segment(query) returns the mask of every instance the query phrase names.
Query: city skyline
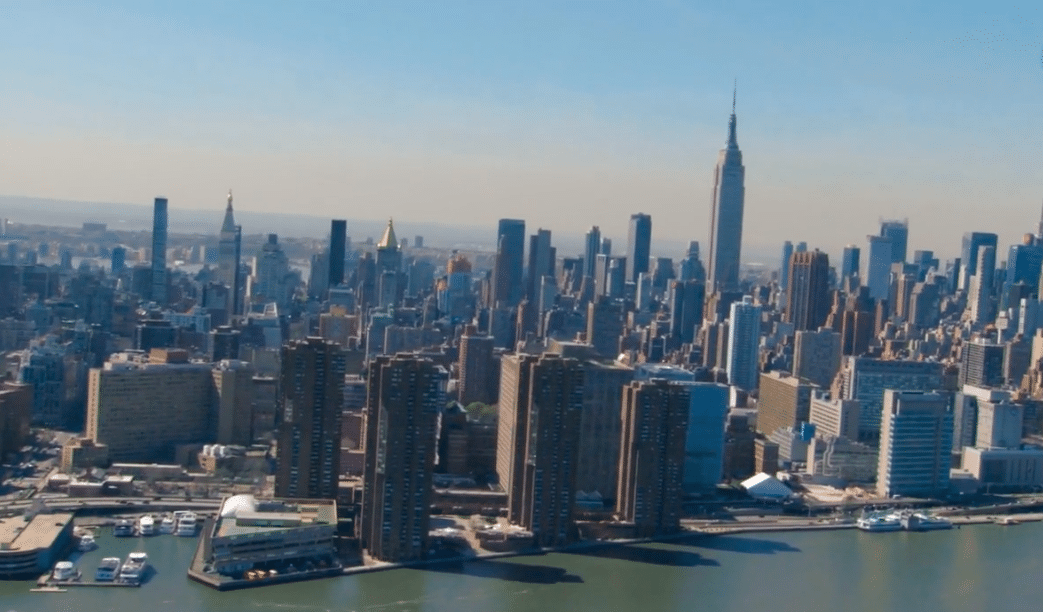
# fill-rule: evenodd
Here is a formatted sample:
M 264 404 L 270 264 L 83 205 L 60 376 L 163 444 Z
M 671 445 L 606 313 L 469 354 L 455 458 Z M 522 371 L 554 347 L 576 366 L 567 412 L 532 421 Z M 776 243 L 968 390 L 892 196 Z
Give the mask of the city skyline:
M 909 250 L 927 248 L 949 258 L 956 246 L 938 243 L 972 230 L 994 232 L 1007 245 L 1035 226 L 1040 204 L 1040 119 L 1032 103 L 1043 89 L 1039 60 L 1040 14 L 1030 9 L 920 8 L 894 21 L 886 8 L 821 8 L 799 19 L 779 6 L 690 9 L 665 2 L 646 12 L 615 4 L 548 8 L 528 14 L 516 8 L 451 5 L 445 10 L 312 6 L 297 13 L 269 4 L 246 12 L 235 5 L 71 8 L 65 20 L 29 6 L 13 8 L 4 46 L 18 60 L 4 89 L 7 111 L 0 121 L 12 144 L 0 167 L 5 195 L 147 204 L 157 193 L 169 197 L 172 211 L 207 208 L 232 184 L 239 213 L 293 210 L 327 218 L 396 218 L 490 226 L 499 218 L 524 218 L 530 226 L 551 228 L 556 236 L 581 233 L 596 222 L 607 236 L 622 240 L 629 215 L 639 210 L 659 219 L 653 241 L 708 243 L 713 157 L 725 141 L 729 87 L 736 76 L 748 168 L 744 247 L 803 240 L 835 255 L 886 218 L 909 218 Z M 826 218 L 840 203 L 850 230 L 825 232 L 806 218 Z

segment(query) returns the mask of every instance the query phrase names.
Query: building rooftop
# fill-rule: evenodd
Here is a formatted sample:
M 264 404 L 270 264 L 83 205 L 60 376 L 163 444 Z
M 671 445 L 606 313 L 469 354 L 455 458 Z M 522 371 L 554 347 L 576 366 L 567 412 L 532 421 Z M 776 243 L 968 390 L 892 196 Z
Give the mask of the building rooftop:
M 337 520 L 336 503 L 332 500 L 256 499 L 253 495 L 243 494 L 229 497 L 223 503 L 215 533 L 217 537 L 229 537 L 319 525 L 336 525 Z
M 0 551 L 27 551 L 50 547 L 57 537 L 73 519 L 73 513 L 64 513 L 46 514 L 40 513 L 27 522 L 24 516 L 0 519 Z

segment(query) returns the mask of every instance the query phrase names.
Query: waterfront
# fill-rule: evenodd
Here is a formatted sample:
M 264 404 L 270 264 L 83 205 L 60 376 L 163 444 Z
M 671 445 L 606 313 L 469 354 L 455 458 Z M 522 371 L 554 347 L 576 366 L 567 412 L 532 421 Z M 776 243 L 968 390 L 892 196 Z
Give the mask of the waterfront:
M 922 612 L 1037 609 L 1029 603 L 1043 600 L 1043 581 L 1038 580 L 1038 542 L 1043 535 L 1043 524 L 1033 523 L 1009 527 L 987 525 L 927 533 L 864 533 L 856 530 L 772 533 L 697 537 L 683 544 L 642 545 L 495 560 L 421 569 L 405 569 L 230 592 L 218 592 L 189 580 L 184 573 L 198 540 L 168 536 L 121 539 L 103 531 L 99 547 L 78 561 L 86 575 L 102 556 L 125 555 L 139 548 L 147 551 L 156 571 L 147 584 L 138 589 L 70 589 L 63 593 L 30 593 L 33 582 L 1 582 L 0 595 L 4 611 L 31 612 L 57 609 L 219 612 L 278 610 L 352 610 L 363 611 L 472 610 L 548 611 L 553 610 L 640 611 L 737 610 L 907 610 L 914 604 Z

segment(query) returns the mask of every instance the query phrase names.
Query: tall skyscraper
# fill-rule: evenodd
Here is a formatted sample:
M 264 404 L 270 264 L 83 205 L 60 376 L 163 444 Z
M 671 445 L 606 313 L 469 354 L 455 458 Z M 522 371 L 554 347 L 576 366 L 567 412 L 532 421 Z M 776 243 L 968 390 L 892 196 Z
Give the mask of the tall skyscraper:
M 959 289 L 967 289 L 971 277 L 976 274 L 979 257 L 979 249 L 985 246 L 990 246 L 996 249 L 998 244 L 998 237 L 995 233 L 973 232 L 963 234 L 960 264 L 961 268 L 957 277 Z
M 584 369 L 579 361 L 555 355 L 543 355 L 531 367 L 528 415 L 528 434 L 523 471 L 524 483 L 522 488 L 521 525 L 533 533 L 535 545 L 542 547 L 560 546 L 573 542 L 577 536 L 574 518 L 577 466 L 580 438 L 580 420 L 583 407 Z
M 331 222 L 331 226 L 328 270 L 329 268 L 328 287 L 336 287 L 344 282 L 344 269 L 346 253 L 346 243 L 347 237 L 346 220 L 334 219 Z
M 893 254 L 893 244 L 890 238 L 878 236 L 867 236 L 869 243 L 869 254 L 867 264 L 867 270 L 863 283 L 869 288 L 869 296 L 875 300 L 887 300 L 890 292 L 890 270 Z
M 994 318 L 993 297 L 993 282 L 995 271 L 996 249 L 991 246 L 985 245 L 978 249 L 978 261 L 975 272 L 970 279 L 967 304 L 971 315 L 971 321 L 977 325 L 984 325 L 992 322 Z
M 783 243 L 779 273 L 779 288 L 783 291 L 787 291 L 789 283 L 789 275 L 790 261 L 793 254 L 793 246 L 792 242 L 787 240 Z
M 526 278 L 526 297 L 533 306 L 539 302 L 543 276 L 554 276 L 554 271 L 556 254 L 555 249 L 551 245 L 551 231 L 540 228 L 535 235 L 530 236 L 529 245 L 528 262 Z
M 217 280 L 228 288 L 226 312 L 229 317 L 242 314 L 242 300 L 243 280 L 240 275 L 241 247 L 241 227 L 235 224 L 232 193 L 230 189 L 227 198 L 227 205 L 219 237 L 217 271 Z
M 908 230 L 908 220 L 886 220 L 881 222 L 880 236 L 891 239 L 892 249 L 891 262 L 894 263 L 900 262 L 905 263 L 907 256 Z
M 842 283 L 844 279 L 855 278 L 859 278 L 860 268 L 860 248 L 854 245 L 847 245 L 843 251 L 839 276 Z
M 652 220 L 650 215 L 638 213 L 631 215 L 629 224 L 626 276 L 626 281 L 636 283 L 640 274 L 649 272 L 650 249 L 652 228 Z
M 396 562 L 424 559 L 427 555 L 433 473 L 435 462 L 439 413 L 445 402 L 446 370 L 427 359 L 400 355 L 379 357 L 370 367 L 366 415 L 366 436 L 363 502 L 360 539 L 372 556 L 383 561 Z
M 516 306 L 524 295 L 523 274 L 524 255 L 525 221 L 516 219 L 500 219 L 498 229 L 497 246 L 492 277 L 492 306 Z
M 947 492 L 949 485 L 953 428 L 953 414 L 947 398 L 938 393 L 904 392 L 889 389 L 884 392 L 877 487 L 880 495 L 886 497 L 897 495 L 931 497 Z
M 815 250 L 816 251 L 795 253 L 790 257 L 789 275 L 787 291 L 786 321 L 792 323 L 795 330 L 813 330 L 825 324 L 830 309 L 829 268 L 828 254 Z
M 281 422 L 278 433 L 278 470 L 276 474 L 275 496 L 282 497 L 336 499 L 340 469 L 341 422 L 342 396 L 346 364 L 342 348 L 317 337 L 310 337 L 305 340 L 283 345 L 281 353 L 280 398 Z
M 623 388 L 622 431 L 618 471 L 619 479 L 616 509 L 624 520 L 634 522 L 638 538 L 678 531 L 680 527 L 682 488 L 685 459 L 685 447 L 690 405 L 690 388 L 686 385 L 657 379 L 645 382 L 633 382 Z
M 587 277 L 594 277 L 596 260 L 601 251 L 601 234 L 598 226 L 594 226 L 585 234 L 585 244 L 583 266 L 583 275 Z
M 733 111 L 730 118 L 727 146 L 720 151 L 714 177 L 710 243 L 708 292 L 721 290 L 732 291 L 738 289 L 741 252 L 744 200 L 744 169 L 741 151 L 737 145 L 735 103 L 733 94 Z
M 151 294 L 151 300 L 164 307 L 167 302 L 167 276 L 166 259 L 168 214 L 167 210 L 168 202 L 166 198 L 157 197 L 154 201 L 153 220 L 151 268 L 152 273 Z
M 745 390 L 756 390 L 758 378 L 758 359 L 760 339 L 761 307 L 752 303 L 752 296 L 744 296 L 741 302 L 736 302 L 731 305 L 728 349 L 727 354 L 727 373 L 729 382 Z

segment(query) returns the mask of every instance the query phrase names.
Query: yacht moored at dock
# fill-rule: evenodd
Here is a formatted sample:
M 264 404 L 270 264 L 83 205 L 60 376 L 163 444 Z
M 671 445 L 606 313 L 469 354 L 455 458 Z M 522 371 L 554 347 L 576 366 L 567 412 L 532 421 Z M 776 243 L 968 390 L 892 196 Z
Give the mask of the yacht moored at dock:
M 159 528 L 159 534 L 173 534 L 176 527 L 176 523 L 174 519 L 170 516 L 164 516 L 160 523 Z
M 87 552 L 98 547 L 93 534 L 85 533 L 79 537 L 78 550 L 81 552 Z
M 119 573 L 122 564 L 119 557 L 107 557 L 102 559 L 96 571 L 95 576 L 95 581 L 102 581 L 106 582 L 115 580 Z
M 118 577 L 119 581 L 132 584 L 137 584 L 141 582 L 143 578 L 148 565 L 148 555 L 144 552 L 133 552 L 128 555 L 127 561 L 123 565 L 119 572 Z
M 134 527 L 132 521 L 125 519 L 121 519 L 116 522 L 113 531 L 114 536 L 119 537 L 129 537 L 134 535 Z
M 899 531 L 903 529 L 903 525 L 900 519 L 893 515 L 878 515 L 867 515 L 857 520 L 856 525 L 860 530 L 871 532 L 884 532 Z
M 197 518 L 195 513 L 189 511 L 185 511 L 177 517 L 177 522 L 175 530 L 175 535 L 182 536 L 195 536 L 196 534 Z
M 69 581 L 78 579 L 80 574 L 73 563 L 69 561 L 59 561 L 54 567 L 52 574 L 52 579 L 56 581 Z
M 144 515 L 139 519 L 138 528 L 139 535 L 144 536 L 150 536 L 155 534 L 155 522 L 152 516 L 148 515 Z
M 945 518 L 931 515 L 921 512 L 903 514 L 901 521 L 902 526 L 909 531 L 924 531 L 946 529 L 952 529 L 952 522 Z

